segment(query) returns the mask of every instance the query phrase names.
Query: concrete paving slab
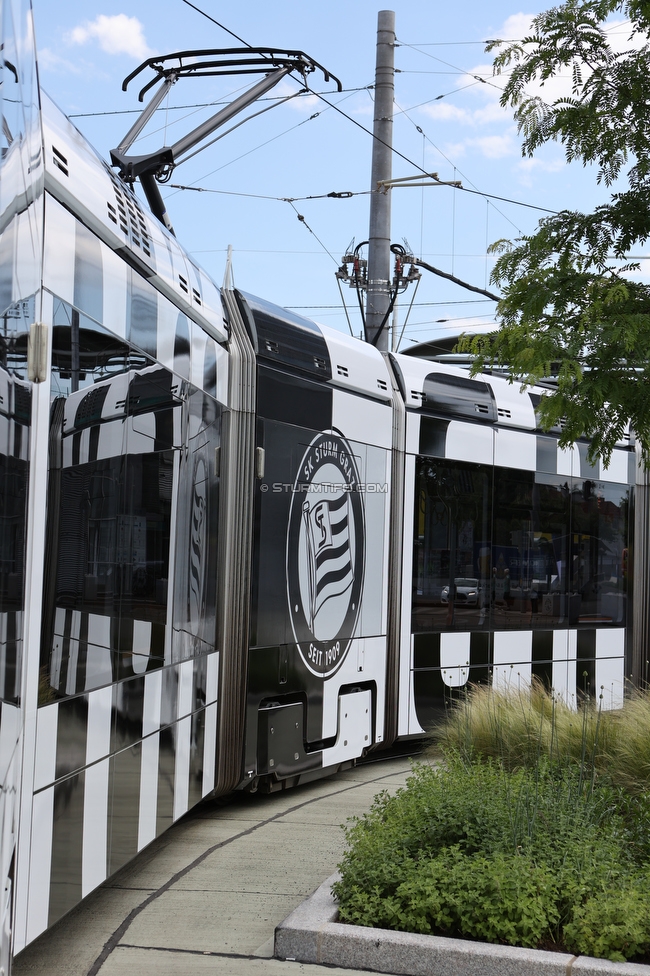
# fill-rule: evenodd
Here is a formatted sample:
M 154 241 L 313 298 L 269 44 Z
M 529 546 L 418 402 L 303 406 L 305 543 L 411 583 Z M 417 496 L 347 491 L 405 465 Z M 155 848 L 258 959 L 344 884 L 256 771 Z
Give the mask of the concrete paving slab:
M 320 799 L 316 809 L 319 817 L 324 822 L 343 824 L 352 816 L 369 809 L 375 796 L 384 788 L 383 784 L 369 784 L 361 783 L 348 792 L 331 795 Z M 289 811 L 281 818 L 281 822 L 292 823 L 304 823 L 306 815 L 304 810 L 299 809 L 294 811 Z M 398 785 L 391 782 L 386 785 L 393 792 L 397 789 Z M 309 822 L 313 824 L 317 812 L 309 813 Z
M 106 884 L 117 888 L 143 887 L 158 888 L 204 853 L 206 849 L 220 843 L 226 843 L 246 833 L 250 828 L 250 824 L 245 821 L 222 821 L 215 819 L 202 822 L 198 831 L 177 832 L 170 838 L 166 833 L 139 854 L 137 858 L 114 875 Z
M 344 836 L 339 826 L 319 825 L 317 831 L 308 826 L 276 822 L 266 829 L 237 840 L 227 847 L 216 851 L 174 884 L 173 890 L 240 891 L 273 891 L 277 890 L 303 892 L 313 879 L 314 887 L 320 884 L 325 869 L 342 858 L 344 847 Z M 309 854 L 297 872 L 295 863 L 296 852 L 309 850 Z
M 103 946 L 133 908 L 152 892 L 139 890 L 119 890 L 102 888 L 92 894 L 81 904 L 26 948 L 15 958 L 12 968 L 12 976 L 57 976 L 86 974 Z
M 252 953 L 267 940 L 277 920 L 290 911 L 298 899 L 293 895 L 247 892 L 210 892 L 208 896 L 204 891 L 167 891 L 149 905 L 133 922 L 121 942 L 138 946 L 153 946 L 201 951 Z
M 269 959 L 258 959 L 248 956 L 219 956 L 210 954 L 178 953 L 155 949 L 134 948 L 119 946 L 102 967 L 101 976 L 177 976 L 271 976 L 355 976 L 356 971 L 332 967 L 324 968 L 319 966 Z
M 322 968 L 268 959 L 275 926 L 333 871 L 343 852 L 344 836 L 339 824 L 349 815 L 365 813 L 378 791 L 398 788 L 409 773 L 409 761 L 400 759 L 362 766 L 327 779 L 271 796 L 236 795 L 206 803 L 188 814 L 16 959 L 13 976 L 126 976 L 173 973 L 190 976 L 214 973 L 323 976 Z
M 491 976 L 599 976 L 650 976 L 650 966 L 590 959 L 573 955 L 448 938 L 342 924 L 337 922 L 338 908 L 331 891 L 331 885 L 338 875 L 334 875 L 326 881 L 276 929 L 274 956 L 281 959 L 293 959 L 307 963 L 348 968 L 366 968 L 374 972 L 403 976 Z

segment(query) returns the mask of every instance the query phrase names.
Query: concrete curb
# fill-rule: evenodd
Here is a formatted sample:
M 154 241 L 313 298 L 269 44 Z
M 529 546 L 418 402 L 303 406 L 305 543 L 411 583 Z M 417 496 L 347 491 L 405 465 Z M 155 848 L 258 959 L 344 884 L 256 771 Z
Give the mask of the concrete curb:
M 339 877 L 336 873 L 328 879 L 275 929 L 275 958 L 404 976 L 497 976 L 650 976 L 650 966 L 631 963 L 618 963 L 587 957 L 424 935 L 347 925 L 335 922 L 339 910 L 331 892 L 331 885 Z

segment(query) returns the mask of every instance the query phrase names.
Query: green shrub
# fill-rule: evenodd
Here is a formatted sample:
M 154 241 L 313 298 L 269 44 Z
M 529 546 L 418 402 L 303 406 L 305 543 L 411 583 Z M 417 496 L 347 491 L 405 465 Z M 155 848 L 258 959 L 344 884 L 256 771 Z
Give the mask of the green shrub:
M 608 927 L 595 925 L 598 905 L 614 890 L 636 905 L 640 873 L 647 859 L 648 834 L 638 830 L 639 821 L 650 822 L 650 798 L 625 794 L 620 788 L 602 783 L 596 786 L 579 763 L 560 764 L 541 757 L 534 768 L 509 770 L 494 760 L 476 761 L 449 751 L 444 767 L 416 766 L 405 787 L 392 796 L 380 793 L 367 815 L 353 822 L 347 833 L 348 849 L 340 866 L 342 878 L 335 886 L 342 920 L 356 924 L 530 946 L 554 942 L 591 955 L 628 958 L 650 950 L 650 939 L 630 908 L 631 930 L 625 930 L 625 914 L 613 905 Z
M 624 961 L 650 951 L 650 912 L 648 906 L 648 883 L 650 876 L 636 878 L 637 886 L 630 883 L 623 888 L 598 893 L 588 898 L 584 904 L 575 907 L 572 920 L 564 926 L 564 936 L 567 947 L 573 952 L 618 961 Z
M 400 928 L 410 927 L 416 922 L 420 932 L 440 932 L 448 935 L 516 945 L 535 946 L 544 938 L 551 938 L 553 930 L 559 920 L 557 882 L 549 871 L 536 865 L 528 856 L 499 854 L 466 856 L 457 848 L 451 848 L 426 863 L 421 863 L 408 879 L 399 886 L 395 895 L 399 905 Z

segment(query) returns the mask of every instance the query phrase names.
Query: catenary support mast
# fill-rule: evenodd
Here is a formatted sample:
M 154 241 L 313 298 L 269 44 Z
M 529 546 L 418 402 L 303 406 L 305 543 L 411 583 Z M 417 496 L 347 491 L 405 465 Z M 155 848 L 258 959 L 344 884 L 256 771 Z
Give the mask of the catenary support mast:
M 374 136 L 372 158 L 369 237 L 368 254 L 368 280 L 366 306 L 366 339 L 371 342 L 375 340 L 388 313 L 390 285 L 390 239 L 391 189 L 377 189 L 380 181 L 390 180 L 392 175 L 392 144 L 394 85 L 395 11 L 382 10 L 378 14 L 377 47 L 376 58 Z M 378 348 L 388 351 L 390 330 L 387 322 L 377 341 Z

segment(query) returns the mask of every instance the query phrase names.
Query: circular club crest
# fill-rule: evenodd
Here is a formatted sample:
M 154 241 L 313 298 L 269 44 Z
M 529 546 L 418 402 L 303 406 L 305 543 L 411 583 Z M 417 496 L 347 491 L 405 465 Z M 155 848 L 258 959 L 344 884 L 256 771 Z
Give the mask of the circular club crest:
M 343 437 L 335 431 L 326 431 L 317 435 L 306 450 L 300 464 L 292 490 L 287 540 L 287 591 L 290 617 L 295 640 L 305 664 L 312 673 L 321 676 L 331 675 L 340 666 L 349 648 L 358 618 L 364 571 L 365 546 L 364 515 L 357 468 L 351 448 Z

